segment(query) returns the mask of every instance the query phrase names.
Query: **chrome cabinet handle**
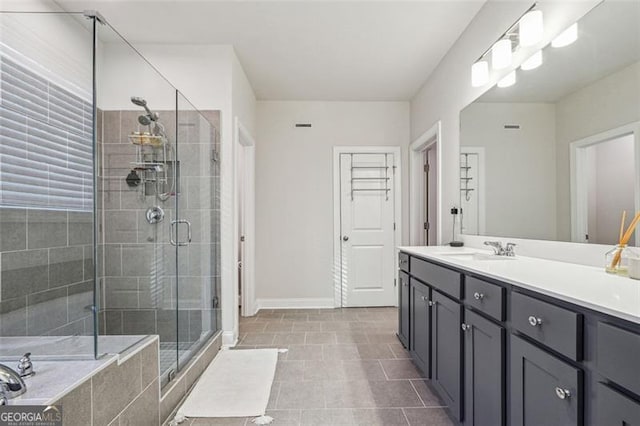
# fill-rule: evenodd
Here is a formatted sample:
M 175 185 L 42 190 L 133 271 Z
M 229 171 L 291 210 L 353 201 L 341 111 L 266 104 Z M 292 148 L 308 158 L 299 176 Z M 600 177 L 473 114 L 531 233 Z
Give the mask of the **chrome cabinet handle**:
M 431 307 L 435 305 L 435 302 L 434 302 L 430 300 L 429 299 L 428 304 L 430 307 Z
M 192 234 L 191 223 L 187 220 L 182 219 L 178 220 L 172 220 L 170 228 L 170 241 L 171 245 L 176 246 L 186 246 L 190 244 L 192 240 Z M 187 242 L 181 242 L 174 239 L 175 230 L 177 229 L 175 225 L 183 223 L 187 225 Z
M 344 240 L 342 241 L 346 241 L 345 242 L 349 240 L 349 237 L 345 235 L 342 239 Z
M 540 326 L 542 323 L 542 319 L 534 316 L 529 316 L 528 319 L 529 324 L 534 327 Z
M 466 332 L 466 331 L 470 331 L 472 327 L 473 326 L 463 323 L 461 325 L 461 329 Z
M 484 298 L 484 294 L 477 292 L 475 292 L 473 296 L 476 300 L 482 300 Z
M 424 301 L 426 301 L 426 297 L 425 296 L 421 296 L 421 300 Z
M 569 398 L 571 395 L 570 391 L 567 389 L 563 389 L 559 387 L 556 387 L 555 390 L 556 395 L 558 398 L 563 400 Z

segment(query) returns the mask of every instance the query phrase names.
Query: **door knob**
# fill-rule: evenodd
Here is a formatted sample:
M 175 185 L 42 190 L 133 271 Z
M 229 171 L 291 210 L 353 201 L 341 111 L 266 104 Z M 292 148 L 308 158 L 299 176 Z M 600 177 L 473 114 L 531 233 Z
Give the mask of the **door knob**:
M 349 240 L 349 237 L 345 235 L 345 236 L 342 237 L 343 241 L 345 241 L 345 242 Z

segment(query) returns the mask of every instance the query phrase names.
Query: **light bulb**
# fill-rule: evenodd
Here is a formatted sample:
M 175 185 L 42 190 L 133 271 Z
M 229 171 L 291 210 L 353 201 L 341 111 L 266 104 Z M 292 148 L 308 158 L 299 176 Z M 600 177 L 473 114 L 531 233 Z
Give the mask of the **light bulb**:
M 472 74 L 471 79 L 473 87 L 480 87 L 484 85 L 488 82 L 489 75 L 489 71 L 488 62 L 484 60 L 480 60 L 472 65 L 472 70 L 471 68 Z
M 516 73 L 517 72 L 513 71 L 512 72 L 508 74 L 500 80 L 497 84 L 497 86 L 501 88 L 505 88 L 514 85 L 516 81 Z
M 551 45 L 555 48 L 564 47 L 571 44 L 577 40 L 578 36 L 578 26 L 577 22 L 576 22 L 552 40 Z
M 512 57 L 512 45 L 510 39 L 501 39 L 493 45 L 492 50 L 492 69 L 497 70 L 503 69 L 511 65 Z
M 542 11 L 536 10 L 526 13 L 519 22 L 519 33 L 520 45 L 524 47 L 535 45 L 542 39 L 544 31 Z
M 538 67 L 543 63 L 543 59 L 542 52 L 543 51 L 539 50 L 521 64 L 521 69 L 526 71 L 534 69 Z

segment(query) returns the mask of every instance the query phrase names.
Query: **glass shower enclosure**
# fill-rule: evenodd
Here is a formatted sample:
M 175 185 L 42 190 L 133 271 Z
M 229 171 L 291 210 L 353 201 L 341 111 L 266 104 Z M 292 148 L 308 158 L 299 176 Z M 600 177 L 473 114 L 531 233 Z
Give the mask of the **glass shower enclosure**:
M 160 380 L 165 385 L 220 329 L 220 300 L 219 111 L 200 111 L 97 13 L 0 13 L 0 283 L 0 356 L 16 357 L 29 350 L 36 356 L 96 357 L 126 350 L 148 334 L 160 336 Z

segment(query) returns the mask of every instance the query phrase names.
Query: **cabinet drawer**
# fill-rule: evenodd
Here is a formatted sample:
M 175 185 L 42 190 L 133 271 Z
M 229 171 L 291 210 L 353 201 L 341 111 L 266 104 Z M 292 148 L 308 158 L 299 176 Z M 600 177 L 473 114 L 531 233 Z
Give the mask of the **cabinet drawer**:
M 461 299 L 461 274 L 454 271 L 414 257 L 410 257 L 410 270 L 412 275 L 418 279 L 447 294 L 458 299 Z
M 504 321 L 504 300 L 505 290 L 504 288 L 473 277 L 465 277 L 465 300 L 467 304 L 487 314 L 500 321 Z
M 399 269 L 405 271 L 405 272 L 409 272 L 409 255 L 405 253 L 401 252 L 398 257 L 398 265 Z
M 572 311 L 513 291 L 511 299 L 511 319 L 513 326 L 523 333 L 535 339 L 541 343 L 577 361 L 582 361 L 582 329 L 583 319 L 581 314 Z
M 621 386 L 639 395 L 640 395 L 640 372 L 638 368 L 638 357 L 640 353 L 640 335 L 609 324 L 599 322 L 597 326 L 597 353 L 596 364 L 597 368 L 602 375 Z
M 623 426 L 636 425 L 640 424 L 640 403 L 629 398 L 599 382 L 597 394 L 597 411 L 598 425 Z

